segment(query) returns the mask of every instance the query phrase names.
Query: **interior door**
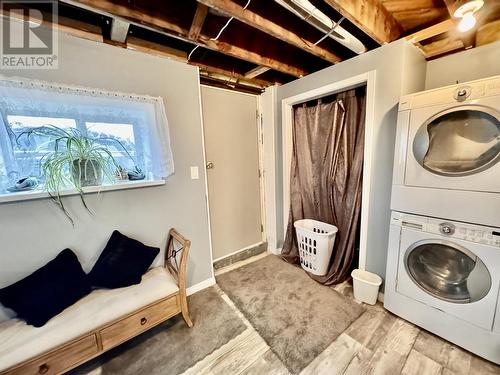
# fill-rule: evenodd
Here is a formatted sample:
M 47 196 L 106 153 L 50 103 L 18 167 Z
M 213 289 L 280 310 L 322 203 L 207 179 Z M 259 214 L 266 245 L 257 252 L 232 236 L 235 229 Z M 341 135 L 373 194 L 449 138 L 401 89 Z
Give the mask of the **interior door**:
M 219 259 L 244 248 L 260 243 L 262 239 L 261 224 L 261 206 L 259 168 L 259 152 L 258 141 L 259 137 L 257 117 L 257 96 L 202 86 L 202 99 L 206 154 L 213 252 L 214 259 Z

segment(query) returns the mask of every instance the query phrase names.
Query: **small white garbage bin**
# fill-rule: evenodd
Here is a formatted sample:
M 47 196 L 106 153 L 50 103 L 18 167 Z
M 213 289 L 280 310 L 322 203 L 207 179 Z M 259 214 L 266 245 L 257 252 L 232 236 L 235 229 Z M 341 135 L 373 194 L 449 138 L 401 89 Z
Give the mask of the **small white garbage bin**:
M 372 305 L 376 303 L 378 295 L 379 288 L 382 282 L 382 278 L 375 274 L 364 270 L 356 269 L 352 271 L 351 275 L 353 279 L 353 286 L 354 298 L 359 301 Z

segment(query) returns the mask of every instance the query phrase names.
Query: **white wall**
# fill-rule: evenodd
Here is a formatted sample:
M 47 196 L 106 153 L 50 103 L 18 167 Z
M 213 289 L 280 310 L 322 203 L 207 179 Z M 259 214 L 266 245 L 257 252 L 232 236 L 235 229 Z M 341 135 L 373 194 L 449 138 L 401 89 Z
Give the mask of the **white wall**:
M 460 83 L 496 75 L 500 75 L 500 41 L 457 53 L 427 62 L 427 69 L 425 89 L 431 89 L 454 84 Z
M 164 100 L 169 122 L 176 172 L 169 178 L 164 186 L 107 192 L 87 197 L 94 216 L 89 215 L 81 206 L 77 197 L 64 198 L 76 221 L 74 229 L 50 200 L 46 199 L 5 204 L 0 204 L 0 288 L 27 275 L 45 263 L 66 247 L 73 249 L 78 255 L 84 267 L 88 271 L 99 255 L 113 229 L 117 229 L 150 245 L 159 246 L 165 243 L 168 229 L 173 226 L 193 242 L 189 258 L 187 283 L 188 287 L 212 278 L 212 270 L 205 191 L 205 174 L 201 125 L 199 82 L 197 68 L 185 64 L 68 36 L 60 33 L 59 70 L 36 70 L 2 71 L 3 74 L 133 93 L 161 96 Z M 190 180 L 190 166 L 198 166 L 200 170 L 200 180 Z
M 372 70 L 376 71 L 374 123 L 364 125 L 373 128 L 372 154 L 364 156 L 372 158 L 372 168 L 371 175 L 372 185 L 368 218 L 369 224 L 367 230 L 368 246 L 367 250 L 366 269 L 383 276 L 385 275 L 387 247 L 390 213 L 390 196 L 392 177 L 392 165 L 396 125 L 397 105 L 401 95 L 423 89 L 425 77 L 425 59 L 415 47 L 401 40 L 348 60 L 279 87 L 277 93 L 276 109 L 279 113 L 276 125 L 277 132 L 276 143 L 276 210 L 277 232 L 280 246 L 283 240 L 283 188 L 282 173 L 283 169 L 282 150 L 281 100 L 307 91 L 352 77 Z

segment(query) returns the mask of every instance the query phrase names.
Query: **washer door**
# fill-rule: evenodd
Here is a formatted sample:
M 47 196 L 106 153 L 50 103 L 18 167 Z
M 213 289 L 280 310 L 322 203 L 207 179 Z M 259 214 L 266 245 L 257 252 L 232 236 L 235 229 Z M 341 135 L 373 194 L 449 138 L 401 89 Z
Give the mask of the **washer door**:
M 479 301 L 487 295 L 491 288 L 492 283 L 490 273 L 482 261 L 466 248 L 450 242 L 439 240 L 424 240 L 416 243 L 407 250 L 405 257 L 405 266 L 407 271 L 414 283 L 427 293 L 437 298 L 448 302 L 465 304 Z
M 436 114 L 423 123 L 417 132 L 413 142 L 413 150 L 415 158 L 420 165 L 433 174 L 449 177 L 458 177 L 476 174 L 493 166 L 500 158 L 500 116 L 497 111 L 485 106 L 469 106 L 454 107 Z

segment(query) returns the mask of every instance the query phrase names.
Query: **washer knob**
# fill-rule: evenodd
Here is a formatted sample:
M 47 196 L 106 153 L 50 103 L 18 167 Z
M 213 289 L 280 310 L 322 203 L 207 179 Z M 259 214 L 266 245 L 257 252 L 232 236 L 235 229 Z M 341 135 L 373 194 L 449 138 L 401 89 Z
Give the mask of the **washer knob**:
M 455 100 L 459 101 L 463 101 L 467 99 L 470 96 L 471 92 L 471 87 L 467 86 L 464 86 L 457 88 L 454 93 L 454 96 Z
M 454 225 L 450 223 L 441 223 L 439 227 L 442 234 L 449 235 L 453 235 L 455 232 L 455 225 Z

